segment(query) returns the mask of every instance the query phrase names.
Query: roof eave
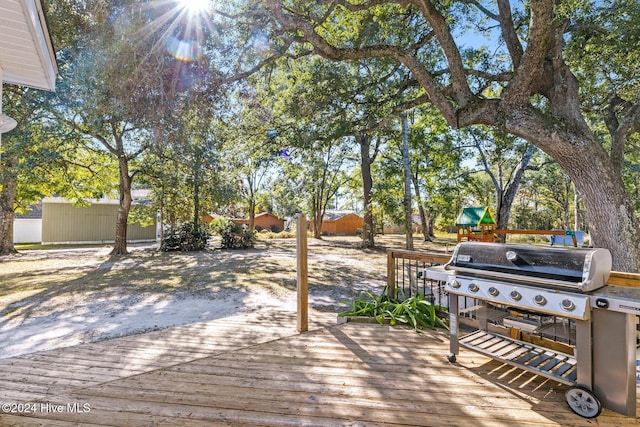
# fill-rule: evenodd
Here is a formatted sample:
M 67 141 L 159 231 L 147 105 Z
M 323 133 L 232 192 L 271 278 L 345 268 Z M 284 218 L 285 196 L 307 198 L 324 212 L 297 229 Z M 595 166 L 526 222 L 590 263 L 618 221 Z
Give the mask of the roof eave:
M 3 80 L 7 83 L 32 87 L 49 91 L 55 91 L 55 86 L 58 70 L 55 54 L 41 2 L 40 0 L 20 0 L 24 12 L 27 18 L 28 27 L 37 49 L 42 69 L 45 75 L 45 81 L 27 81 L 17 73 L 13 73 L 8 70 L 4 70 Z

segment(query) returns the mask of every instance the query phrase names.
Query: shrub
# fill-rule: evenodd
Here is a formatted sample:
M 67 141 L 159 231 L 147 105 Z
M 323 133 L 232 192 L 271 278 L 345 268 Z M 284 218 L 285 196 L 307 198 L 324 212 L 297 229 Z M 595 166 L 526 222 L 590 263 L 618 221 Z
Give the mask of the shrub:
M 161 246 L 161 251 L 192 251 L 203 250 L 206 246 L 210 234 L 206 224 L 201 224 L 195 225 L 192 223 L 185 223 L 171 230 L 171 231 L 164 239 Z
M 256 237 L 254 232 L 249 230 L 246 226 L 235 223 L 227 219 L 217 219 L 212 224 L 214 231 L 222 237 L 222 248 L 227 249 L 242 249 L 253 248 L 255 243 Z
M 276 233 L 277 232 L 264 232 L 264 231 L 260 234 L 259 238 L 268 240 L 271 239 L 288 239 L 295 238 L 296 234 L 292 232 L 284 231 Z
M 420 293 L 413 297 L 400 301 L 394 299 L 390 299 L 387 295 L 387 287 L 380 296 L 376 297 L 369 292 L 364 292 L 363 297 L 353 301 L 351 311 L 338 314 L 342 317 L 351 316 L 356 316 L 373 317 L 382 325 L 384 320 L 389 320 L 392 326 L 398 323 L 407 324 L 418 330 L 419 327 L 428 328 L 440 327 L 448 329 L 448 327 L 444 321 L 437 316 L 437 312 L 443 309 L 432 304 Z

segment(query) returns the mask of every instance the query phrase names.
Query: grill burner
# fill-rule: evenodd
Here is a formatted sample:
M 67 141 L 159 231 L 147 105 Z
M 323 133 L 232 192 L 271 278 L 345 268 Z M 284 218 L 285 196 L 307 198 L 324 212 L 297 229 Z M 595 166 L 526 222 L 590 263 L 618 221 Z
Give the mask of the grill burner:
M 577 414 L 587 418 L 599 416 L 602 407 L 600 401 L 591 390 L 596 390 L 608 408 L 635 417 L 635 338 L 631 336 L 631 331 L 635 332 L 635 316 L 610 307 L 629 307 L 637 302 L 621 304 L 609 296 L 612 292 L 607 284 L 611 269 L 612 261 L 609 251 L 604 249 L 553 248 L 476 242 L 463 242 L 457 246 L 450 261 L 443 267 L 428 268 L 425 272 L 427 278 L 445 282 L 445 289 L 449 295 L 450 325 L 450 361 L 455 362 L 460 345 L 512 365 L 558 381 L 571 386 L 566 396 L 570 408 Z M 567 354 L 487 331 L 487 303 L 500 307 L 574 319 L 576 336 L 574 354 Z M 466 298 L 472 298 L 480 329 L 460 338 L 458 316 L 461 308 L 467 311 Z M 611 339 L 615 335 L 615 344 L 598 345 L 603 349 L 597 349 L 592 344 Z M 623 383 L 610 378 L 627 378 Z M 637 308 L 631 307 L 636 313 L 640 312 L 640 302 Z M 510 324 L 523 324 L 511 318 Z M 595 307 L 591 304 L 592 299 L 596 301 Z
M 590 307 L 589 302 L 589 296 L 585 294 L 579 294 L 543 288 L 538 288 L 531 286 L 524 286 L 506 282 L 497 282 L 483 279 L 464 277 L 452 277 L 447 280 L 445 290 L 450 293 L 471 297 L 510 307 L 534 311 L 547 314 L 585 320 L 589 318 Z
M 602 249 L 551 248 L 543 247 L 508 245 L 477 242 L 464 242 L 457 246 L 450 261 L 443 269 L 455 272 L 446 276 L 446 289 L 449 293 L 476 298 L 510 307 L 536 311 L 547 314 L 585 320 L 589 318 L 590 309 L 588 292 L 605 286 L 610 273 L 612 260 L 609 251 Z

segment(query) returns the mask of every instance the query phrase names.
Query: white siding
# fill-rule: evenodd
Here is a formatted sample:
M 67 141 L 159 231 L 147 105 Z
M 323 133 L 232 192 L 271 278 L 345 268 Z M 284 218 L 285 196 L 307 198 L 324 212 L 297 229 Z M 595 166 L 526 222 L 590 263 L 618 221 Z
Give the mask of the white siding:
M 13 229 L 14 237 L 13 239 L 14 243 L 40 243 L 42 240 L 42 219 L 16 218 L 14 221 L 14 225 Z

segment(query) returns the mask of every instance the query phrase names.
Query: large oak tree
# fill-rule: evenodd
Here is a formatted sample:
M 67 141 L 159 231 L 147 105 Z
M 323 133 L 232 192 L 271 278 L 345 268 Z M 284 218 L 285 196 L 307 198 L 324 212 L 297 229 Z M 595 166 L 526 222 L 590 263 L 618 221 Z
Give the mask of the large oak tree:
M 551 156 L 570 176 L 584 200 L 593 243 L 612 251 L 615 270 L 636 271 L 640 265 L 639 222 L 622 181 L 619 160 L 625 138 L 603 139 L 591 129 L 582 109 L 580 94 L 581 83 L 565 60 L 566 42 L 579 27 L 574 25 L 579 17 L 571 8 L 575 3 L 550 0 L 534 0 L 528 3 L 511 0 L 480 1 L 376 0 L 361 2 L 341 0 L 319 2 L 266 0 L 264 5 L 274 19 L 271 24 L 274 34 L 288 42 L 291 49 L 307 50 L 332 60 L 361 60 L 377 57 L 391 59 L 404 65 L 428 95 L 429 102 L 438 108 L 451 127 L 459 128 L 479 124 L 493 126 L 529 141 Z M 494 41 L 486 43 L 492 50 L 474 47 L 467 36 L 468 28 L 494 28 Z M 634 124 L 639 111 L 628 107 L 625 117 Z M 630 1 L 607 1 L 622 8 L 630 7 Z M 604 26 L 598 29 L 605 32 L 612 30 Z

